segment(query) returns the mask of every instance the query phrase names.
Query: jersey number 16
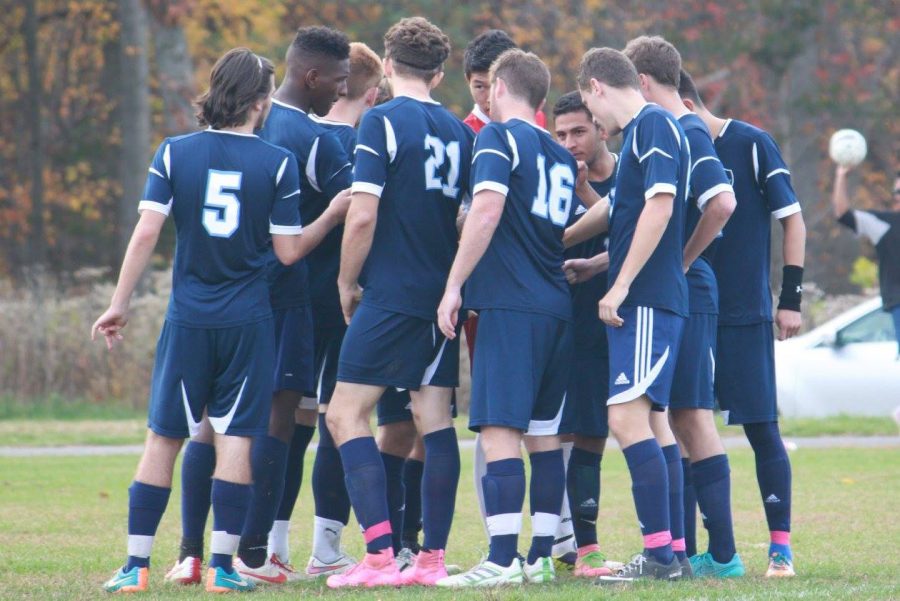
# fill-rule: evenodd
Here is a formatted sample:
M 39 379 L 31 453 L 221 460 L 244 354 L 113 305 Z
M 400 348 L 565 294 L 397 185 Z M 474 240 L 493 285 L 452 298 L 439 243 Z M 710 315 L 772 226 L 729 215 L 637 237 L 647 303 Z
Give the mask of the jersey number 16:
M 539 176 L 538 190 L 533 202 L 531 212 L 536 215 L 543 218 L 549 218 L 552 223 L 560 227 L 565 227 L 568 221 L 573 194 L 573 189 L 575 178 L 571 167 L 563 163 L 554 163 L 548 172 L 546 165 L 546 157 L 540 153 L 537 158 L 537 169 Z

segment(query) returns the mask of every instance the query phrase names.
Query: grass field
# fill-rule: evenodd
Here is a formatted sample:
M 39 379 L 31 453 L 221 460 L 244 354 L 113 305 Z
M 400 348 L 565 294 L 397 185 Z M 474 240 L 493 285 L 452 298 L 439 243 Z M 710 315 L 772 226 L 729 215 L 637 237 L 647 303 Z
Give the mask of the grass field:
M 896 551 L 900 525 L 893 515 L 900 492 L 900 457 L 896 449 L 801 450 L 791 454 L 794 468 L 794 545 L 799 578 L 777 582 L 763 580 L 767 534 L 749 451 L 733 451 L 734 507 L 738 548 L 751 575 L 736 582 L 693 582 L 652 584 L 632 589 L 600 590 L 564 575 L 558 584 L 476 592 L 410 590 L 345 593 L 329 592 L 321 581 L 255 592 L 257 598 L 462 599 L 594 599 L 604 596 L 620 599 L 900 599 L 900 555 Z M 0 599 L 102 599 L 99 586 L 124 559 L 127 488 L 136 464 L 135 456 L 0 459 Z M 629 479 L 620 453 L 613 451 L 604 461 L 600 527 L 601 544 L 612 558 L 625 559 L 637 549 L 640 540 L 630 497 Z M 477 561 L 486 546 L 471 482 L 471 452 L 464 452 L 463 473 L 448 560 L 468 567 Z M 142 599 L 187 599 L 204 597 L 200 590 L 164 587 L 161 575 L 175 557 L 180 530 L 177 484 L 158 536 L 151 577 L 153 592 Z M 304 565 L 310 549 L 311 495 L 307 480 L 294 518 L 292 555 L 297 566 Z M 345 533 L 346 547 L 357 556 L 361 551 L 361 538 L 352 524 Z M 524 537 L 519 547 L 528 548 Z

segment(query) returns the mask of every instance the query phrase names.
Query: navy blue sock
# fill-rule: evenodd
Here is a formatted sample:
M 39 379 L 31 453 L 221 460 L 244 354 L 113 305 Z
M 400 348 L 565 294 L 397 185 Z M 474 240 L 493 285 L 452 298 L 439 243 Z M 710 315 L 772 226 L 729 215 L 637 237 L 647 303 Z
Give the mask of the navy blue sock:
M 380 453 L 384 466 L 388 508 L 391 528 L 391 544 L 396 555 L 401 547 L 401 534 L 404 515 L 404 492 L 402 476 L 403 465 L 405 461 L 404 457 L 384 453 Z
M 530 454 L 531 473 L 530 478 L 530 506 L 532 521 L 532 542 L 527 559 L 528 563 L 533 563 L 539 558 L 551 556 L 566 484 L 565 477 L 565 466 L 562 449 L 540 452 Z
M 691 466 L 698 503 L 703 517 L 703 523 L 709 534 L 709 546 L 708 551 L 716 562 L 726 563 L 731 560 L 736 551 L 732 524 L 730 468 L 727 455 L 721 454 L 696 462 Z
M 424 462 L 413 459 L 407 459 L 404 464 L 403 473 L 403 480 L 405 495 L 405 507 L 401 540 L 402 546 L 412 549 L 415 553 L 419 548 L 418 535 L 422 527 L 422 483 L 424 468 Z
M 696 545 L 696 528 L 697 498 L 692 473 L 690 458 L 682 458 L 682 474 L 684 486 L 683 502 L 684 512 L 684 524 L 685 552 L 689 558 L 697 554 Z
M 167 505 L 171 489 L 133 481 L 129 489 L 128 534 L 128 558 L 125 567 L 126 571 L 130 570 L 135 567 L 149 567 L 150 555 L 153 540 L 159 524 Z
M 486 474 L 482 479 L 482 483 L 488 529 L 490 534 L 490 547 L 488 560 L 496 564 L 506 567 L 511 565 L 517 554 L 517 546 L 518 536 L 521 529 L 521 515 L 525 493 L 525 478 L 524 461 L 514 458 L 486 463 Z
M 315 427 L 296 424 L 286 456 L 286 461 L 284 471 L 284 481 L 282 490 L 274 519 L 281 521 L 289 521 L 298 497 L 303 477 L 304 465 L 306 451 L 315 432 Z
M 214 445 L 191 441 L 187 444 L 183 457 L 181 471 L 182 489 L 181 493 L 182 523 L 183 532 L 179 557 L 179 563 L 189 556 L 203 558 L 204 533 L 211 502 L 211 491 L 212 477 L 216 462 Z
M 245 522 L 242 530 L 238 554 L 244 563 L 251 568 L 261 567 L 265 562 L 268 545 L 268 534 L 272 527 L 285 484 L 285 469 L 288 453 L 288 446 L 277 438 L 267 435 L 254 438 L 251 453 L 251 464 L 253 476 L 252 494 Z
M 458 443 L 455 429 L 450 427 L 445 429 L 433 432 L 423 437 L 425 452 L 425 466 L 421 489 L 424 532 L 423 548 L 430 550 L 442 550 L 446 548 L 455 508 L 455 503 L 460 473 L 460 459 Z
M 776 551 L 791 557 L 789 544 L 784 544 L 784 540 L 789 539 L 791 523 L 791 468 L 789 459 L 783 444 L 777 422 L 745 424 L 743 428 L 755 454 L 757 478 L 772 540 L 770 552 Z
M 666 565 L 671 563 L 674 557 L 671 542 L 669 503 L 668 471 L 662 451 L 654 437 L 631 445 L 623 450 L 632 480 L 632 491 L 637 514 L 644 539 L 644 551 Z
M 319 440 L 312 475 L 312 485 L 315 508 L 315 515 L 322 518 L 338 521 L 346 525 L 349 521 L 350 507 L 350 500 L 346 488 L 344 471 L 340 453 L 335 446 L 334 441 L 326 425 L 325 414 L 319 414 Z
M 669 497 L 670 527 L 673 551 L 678 559 L 682 560 L 686 558 L 686 545 L 684 537 L 683 471 L 680 451 L 677 443 L 661 448 L 665 459 L 667 468 Z
M 566 483 L 575 539 L 579 548 L 598 543 L 596 523 L 598 518 L 601 486 L 600 481 L 600 470 L 602 455 L 574 447 L 571 453 L 566 474 Z
M 250 484 L 240 484 L 213 478 L 212 485 L 212 504 L 214 525 L 211 541 L 211 557 L 209 567 L 220 567 L 229 572 L 232 572 L 232 559 L 238 547 L 241 534 L 252 495 L 252 488 Z
M 362 528 L 368 553 L 377 553 L 384 549 L 391 547 L 391 530 L 387 499 L 386 476 L 383 462 L 373 436 L 355 438 L 346 442 L 339 449 L 344 468 L 346 487 L 358 521 Z

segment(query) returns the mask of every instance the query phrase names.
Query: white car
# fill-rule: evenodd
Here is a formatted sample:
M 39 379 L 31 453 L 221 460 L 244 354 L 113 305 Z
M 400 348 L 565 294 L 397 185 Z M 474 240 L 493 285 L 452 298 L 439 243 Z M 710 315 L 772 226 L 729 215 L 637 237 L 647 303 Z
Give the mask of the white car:
M 781 414 L 788 417 L 822 417 L 840 414 L 877 416 L 890 416 L 900 404 L 900 361 L 898 357 L 898 344 L 891 315 L 883 311 L 880 298 L 874 298 L 859 305 L 805 334 L 786 341 L 776 341 L 775 351 L 778 403 Z

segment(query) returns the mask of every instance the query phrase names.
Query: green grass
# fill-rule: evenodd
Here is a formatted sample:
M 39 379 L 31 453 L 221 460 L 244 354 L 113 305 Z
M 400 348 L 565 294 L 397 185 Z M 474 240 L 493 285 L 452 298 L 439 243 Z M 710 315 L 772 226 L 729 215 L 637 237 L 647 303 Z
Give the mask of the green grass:
M 13 420 L 62 420 L 60 421 L 142 419 L 146 417 L 146 407 L 135 408 L 116 400 L 93 402 L 82 399 L 70 399 L 55 394 L 49 396 L 30 399 L 20 399 L 5 395 L 0 396 L 0 421 Z
M 253 596 L 268 599 L 326 598 L 345 599 L 593 599 L 607 595 L 619 599 L 888 599 L 900 597 L 900 554 L 892 551 L 900 537 L 900 524 L 891 513 L 900 492 L 900 466 L 896 449 L 838 450 L 801 450 L 791 454 L 794 470 L 794 545 L 799 576 L 791 581 L 766 581 L 761 575 L 765 569 L 767 532 L 749 451 L 732 452 L 734 509 L 737 545 L 750 574 L 740 581 L 661 583 L 608 593 L 565 575 L 558 584 L 473 592 L 413 590 L 348 593 L 328 591 L 320 581 L 261 591 Z M 127 487 L 137 462 L 135 456 L 0 459 L 0 599 L 100 599 L 99 586 L 123 560 L 125 537 Z M 640 539 L 632 505 L 629 479 L 620 453 L 611 451 L 604 460 L 600 528 L 601 544 L 612 558 L 625 559 L 640 546 Z M 471 452 L 464 452 L 462 477 L 448 560 L 467 567 L 477 562 L 485 543 L 471 481 Z M 153 591 L 146 599 L 208 599 L 199 589 L 171 589 L 161 584 L 162 574 L 176 555 L 180 529 L 177 484 L 157 538 L 151 580 Z M 306 481 L 293 522 L 292 552 L 295 565 L 304 565 L 309 552 L 312 497 Z M 359 556 L 362 542 L 354 523 L 344 533 L 348 550 Z M 523 536 L 520 547 L 528 546 Z

